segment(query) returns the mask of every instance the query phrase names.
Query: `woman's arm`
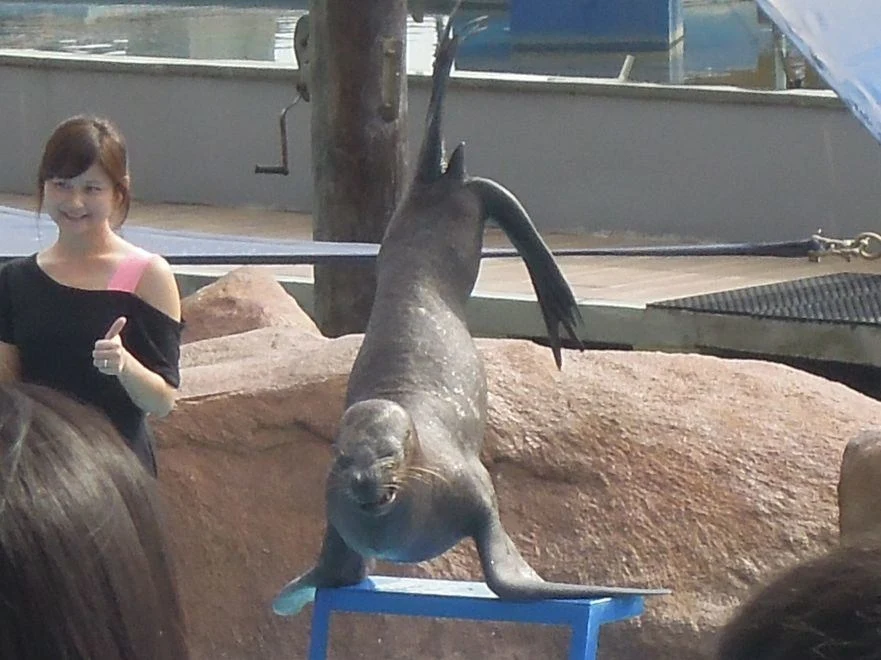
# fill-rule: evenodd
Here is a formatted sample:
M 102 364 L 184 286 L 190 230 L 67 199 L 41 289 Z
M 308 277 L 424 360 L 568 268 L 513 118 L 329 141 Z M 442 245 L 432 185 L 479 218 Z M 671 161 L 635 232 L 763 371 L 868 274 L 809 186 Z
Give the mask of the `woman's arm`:
M 167 415 L 174 407 L 176 389 L 161 376 L 145 366 L 123 346 L 119 335 L 126 322 L 118 318 L 103 339 L 97 341 L 93 353 L 96 368 L 108 375 L 116 376 L 134 403 L 144 411 L 159 416 Z M 155 256 L 147 267 L 135 292 L 142 300 L 176 321 L 180 321 L 181 309 L 179 292 L 171 269 L 167 262 L 159 256 Z
M 10 382 L 20 380 L 21 372 L 20 355 L 17 347 L 11 344 L 0 342 L 0 383 Z
M 117 375 L 120 382 L 134 403 L 146 412 L 161 417 L 170 413 L 174 408 L 176 389 L 158 374 L 152 371 L 139 362 L 132 354 L 125 350 L 125 357 L 122 364 L 122 368 Z

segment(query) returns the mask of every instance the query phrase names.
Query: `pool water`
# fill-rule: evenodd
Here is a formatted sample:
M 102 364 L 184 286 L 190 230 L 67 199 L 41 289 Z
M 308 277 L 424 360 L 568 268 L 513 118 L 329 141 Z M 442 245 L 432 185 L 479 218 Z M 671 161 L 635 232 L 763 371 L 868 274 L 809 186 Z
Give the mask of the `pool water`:
M 240 3 L 214 4 L 127 3 L 111 4 L 19 2 L 0 2 L 0 49 L 33 49 L 77 53 L 167 57 L 207 60 L 246 60 L 294 64 L 292 40 L 295 23 L 307 10 L 308 2 L 293 0 L 282 6 L 244 6 Z M 685 2 L 684 9 L 685 38 L 669 50 L 636 53 L 630 78 L 637 81 L 685 84 L 723 84 L 754 88 L 775 88 L 772 26 L 760 20 L 753 0 Z M 510 46 L 507 11 L 463 11 L 462 20 L 478 14 L 489 14 L 489 29 L 469 39 L 459 52 L 458 69 L 526 73 L 548 75 L 617 76 L 627 52 L 602 53 L 579 51 L 523 51 Z M 423 23 L 407 20 L 407 69 L 412 73 L 430 73 L 438 31 L 447 18 L 443 15 L 427 14 Z M 813 72 L 809 72 L 807 87 L 822 86 Z

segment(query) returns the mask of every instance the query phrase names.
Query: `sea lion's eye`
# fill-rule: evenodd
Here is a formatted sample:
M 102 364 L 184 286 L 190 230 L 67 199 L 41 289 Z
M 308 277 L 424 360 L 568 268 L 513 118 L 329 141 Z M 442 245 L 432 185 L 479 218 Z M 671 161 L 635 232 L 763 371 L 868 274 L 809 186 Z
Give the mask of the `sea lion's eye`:
M 352 466 L 355 460 L 350 456 L 346 455 L 342 453 L 338 453 L 335 460 L 337 467 L 342 469 L 346 469 Z

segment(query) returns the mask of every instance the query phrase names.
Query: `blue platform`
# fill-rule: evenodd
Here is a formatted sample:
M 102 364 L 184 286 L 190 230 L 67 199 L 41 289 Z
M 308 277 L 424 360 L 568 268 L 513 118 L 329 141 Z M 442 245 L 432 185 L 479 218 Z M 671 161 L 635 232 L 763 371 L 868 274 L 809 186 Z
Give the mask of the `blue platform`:
M 568 660 L 592 660 L 596 657 L 600 625 L 639 616 L 644 610 L 644 600 L 641 596 L 571 600 L 547 600 L 531 602 L 501 600 L 482 582 L 474 582 L 394 577 L 374 576 L 357 585 L 317 590 L 314 606 L 308 660 L 324 660 L 327 654 L 330 617 L 333 612 L 384 614 L 482 621 L 512 622 L 569 626 L 572 631 Z

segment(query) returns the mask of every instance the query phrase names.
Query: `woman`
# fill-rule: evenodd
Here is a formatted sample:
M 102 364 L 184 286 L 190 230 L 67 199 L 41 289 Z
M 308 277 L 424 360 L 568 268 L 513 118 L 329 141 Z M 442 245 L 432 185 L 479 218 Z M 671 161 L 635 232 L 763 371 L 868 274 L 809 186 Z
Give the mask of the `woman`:
M 155 475 L 156 467 L 146 415 L 165 415 L 173 408 L 176 389 L 179 385 L 180 297 L 168 262 L 127 242 L 116 232 L 125 220 L 130 204 L 130 182 L 124 138 L 108 120 L 79 116 L 60 123 L 46 143 L 38 174 L 39 209 L 44 209 L 59 228 L 56 243 L 35 255 L 11 261 L 0 270 L 0 382 L 17 380 L 49 386 L 103 409 L 148 470 Z

